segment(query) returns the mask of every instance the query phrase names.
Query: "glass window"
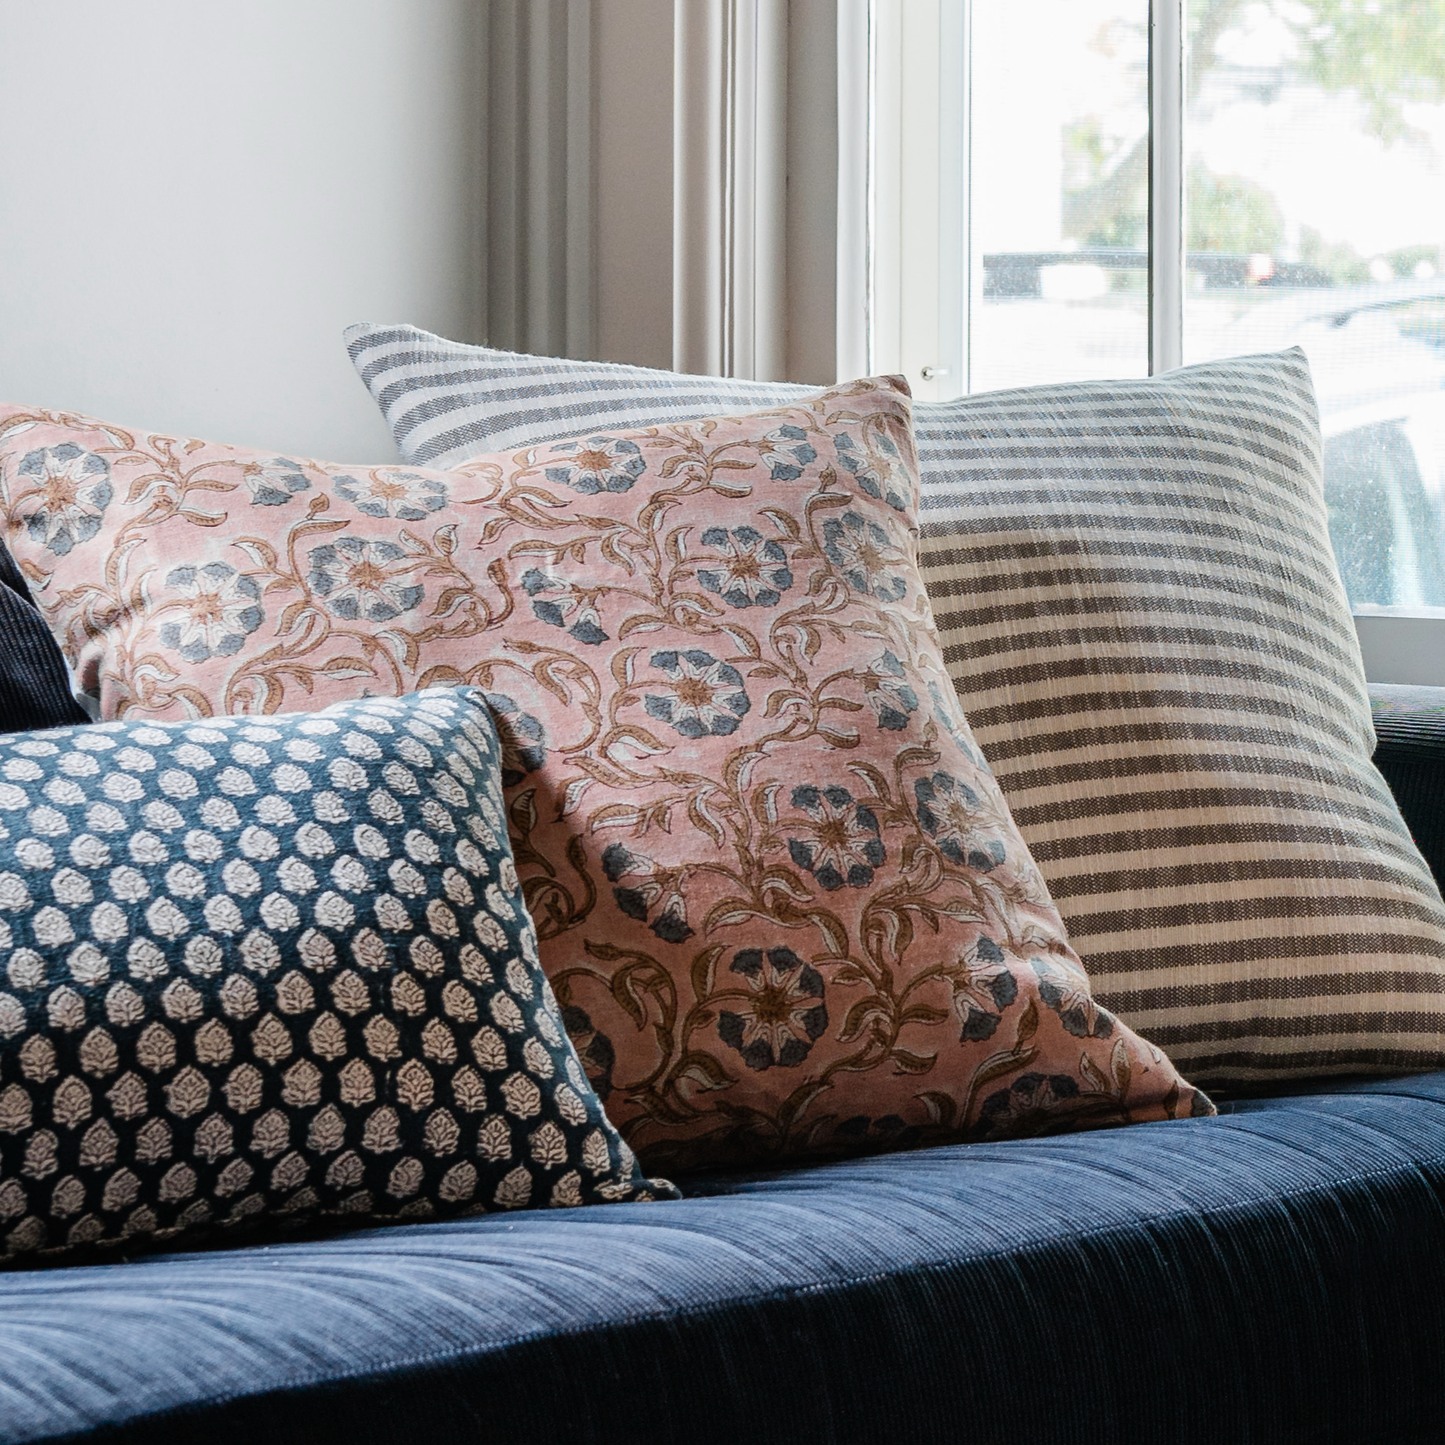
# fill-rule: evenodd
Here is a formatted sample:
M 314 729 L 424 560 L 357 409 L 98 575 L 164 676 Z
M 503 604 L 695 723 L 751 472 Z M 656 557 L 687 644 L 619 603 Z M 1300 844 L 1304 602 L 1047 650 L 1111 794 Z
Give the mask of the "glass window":
M 1148 0 L 977 0 L 972 9 L 970 204 L 974 266 L 969 334 L 969 389 L 976 391 L 1054 381 L 1148 374 Z
M 1155 37 L 1183 36 L 1183 114 L 1157 120 L 1156 157 L 1177 144 L 1183 176 L 1182 355 L 1185 363 L 1300 345 L 1310 358 L 1321 409 L 1331 533 L 1355 611 L 1445 609 L 1445 0 L 1171 0 L 1183 10 L 1183 32 L 1162 24 Z M 942 0 L 944 14 L 968 15 L 967 75 L 943 82 L 968 92 L 967 236 L 953 252 L 968 255 L 966 373 L 952 387 L 973 391 L 1072 379 L 1142 376 L 1150 370 L 1150 220 L 1180 197 L 1150 194 L 1150 67 L 1180 66 L 1180 54 L 1150 54 L 1150 0 Z M 1180 326 L 1155 310 L 1156 358 L 1178 355 Z M 1178 258 L 1154 257 L 1155 307 L 1161 307 L 1168 267 L 1178 282 Z M 1169 13 L 1170 0 L 1153 0 L 1156 18 Z
M 1429 0 L 1189 0 L 1185 132 L 1187 265 L 1184 340 L 1186 362 L 1300 344 L 1310 358 L 1322 414 L 1331 530 L 1345 583 L 1355 609 L 1445 607 L 1441 516 L 1445 495 L 1445 3 Z

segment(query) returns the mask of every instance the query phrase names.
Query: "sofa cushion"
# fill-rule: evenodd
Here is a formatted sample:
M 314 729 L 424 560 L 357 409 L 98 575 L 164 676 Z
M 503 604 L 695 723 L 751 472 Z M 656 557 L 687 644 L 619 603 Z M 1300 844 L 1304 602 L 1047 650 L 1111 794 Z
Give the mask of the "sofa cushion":
M 887 378 L 816 393 L 790 408 L 497 453 L 454 471 L 302 464 L 231 447 L 125 433 L 86 418 L 32 414 L 17 463 L 0 469 L 18 552 L 48 578 L 40 596 L 111 717 L 257 712 L 446 682 L 480 686 L 505 733 L 510 825 L 547 972 L 610 1116 L 659 1172 L 722 1160 L 871 1149 L 926 1135 L 983 1137 L 1131 1122 L 1210 1109 L 1161 1053 L 1096 1009 L 1053 904 L 955 704 L 917 567 L 917 472 L 906 389 Z M 71 539 L 40 480 L 77 451 L 109 469 L 113 497 L 88 500 Z
M 1308 368 L 1300 351 L 1201 364 L 1145 380 L 1038 386 L 915 407 L 923 490 L 921 562 L 952 679 L 1103 1001 L 1160 1044 L 1202 1085 L 1241 1090 L 1299 1076 L 1404 1071 L 1445 1065 L 1445 905 L 1370 757 L 1373 740 L 1359 649 L 1330 548 L 1320 476 L 1320 439 Z M 411 328 L 362 326 L 347 330 L 349 351 L 406 453 L 459 463 L 474 449 L 539 441 L 570 425 L 634 426 L 724 406 L 785 402 L 802 388 L 525 356 L 450 343 Z
M 46 623 L 32 601 L 26 581 L 6 548 L 0 543 L 0 733 L 87 723 L 89 717 L 74 696 L 65 660 Z
M 0 1442 L 104 1440 L 109 1445 L 340 1445 L 503 1440 L 522 1445 L 737 1445 L 851 1445 L 870 1440 L 978 1440 L 1010 1445 L 1219 1445 L 1226 1440 L 1301 1445 L 1440 1442 L 1439 1389 L 1445 1361 L 1445 1074 L 1329 1094 L 1256 1101 L 1228 1117 L 1053 1139 L 957 1146 L 708 1182 L 706 1195 L 678 1203 L 437 1222 L 253 1250 L 190 1254 L 0 1278 Z
M 1445 687 L 1380 684 L 1371 684 L 1369 690 L 1377 746 L 1372 760 L 1389 785 L 1414 840 L 1438 881 L 1445 879 Z
M 501 813 L 500 747 L 480 693 L 439 688 L 398 700 L 371 699 L 308 714 L 184 723 L 117 723 L 0 736 L 0 944 L 7 958 L 0 1003 L 0 1221 L 6 1255 L 192 1236 L 211 1226 L 246 1227 L 332 1214 L 357 1221 L 653 1196 L 586 1080 L 540 968 Z

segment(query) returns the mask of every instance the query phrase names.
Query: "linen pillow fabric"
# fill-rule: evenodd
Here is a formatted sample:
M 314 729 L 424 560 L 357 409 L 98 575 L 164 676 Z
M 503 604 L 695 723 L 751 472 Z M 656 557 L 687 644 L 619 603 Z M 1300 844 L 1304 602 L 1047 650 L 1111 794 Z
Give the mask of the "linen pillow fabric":
M 777 406 L 810 395 L 817 387 L 682 374 L 615 363 L 573 361 L 527 355 L 450 341 L 412 326 L 362 323 L 343 332 L 351 359 L 388 423 L 404 460 L 424 466 L 452 467 L 481 454 L 574 437 L 581 432 L 653 426 Z
M 1298 350 L 1192 367 L 1151 379 L 1024 388 L 915 409 L 923 483 L 921 563 L 954 684 L 1091 974 L 1100 1000 L 1159 1042 L 1206 1087 L 1241 1086 L 1302 1076 L 1423 1070 L 1445 1063 L 1445 935 L 1438 891 L 1374 766 L 1363 673 L 1322 516 L 1318 426 L 1306 364 Z M 408 457 L 422 452 L 453 465 L 487 444 L 514 447 L 562 434 L 575 407 L 597 426 L 644 425 L 723 404 L 741 387 L 754 405 L 782 403 L 805 389 L 519 355 L 448 343 L 410 327 L 356 326 L 346 333 L 352 357 Z
M 542 972 L 505 835 L 496 733 L 475 691 L 438 689 L 403 699 L 338 704 L 320 713 L 182 722 L 128 722 L 0 737 L 0 945 L 8 959 L 0 990 L 0 1223 L 8 1255 L 196 1235 L 207 1228 L 332 1216 L 359 1222 L 672 1195 L 671 1186 L 643 1179 L 586 1081 Z
M 910 1141 L 936 1133 L 997 1135 L 1208 1110 L 1163 1056 L 1096 1009 L 1062 926 L 953 700 L 916 566 L 916 475 L 906 394 L 889 382 L 852 384 L 773 413 L 588 437 L 481 459 L 454 473 L 285 462 L 237 449 L 126 434 L 80 418 L 10 412 L 30 425 L 0 472 L 15 545 L 51 578 L 41 598 L 111 716 L 255 711 L 447 682 L 480 686 L 502 727 L 510 820 L 546 967 L 598 1088 L 631 1141 L 667 1166 Z M 114 493 L 85 542 L 58 554 L 40 474 L 59 445 L 79 446 L 112 471 Z
M 1445 906 L 1377 768 L 1368 694 L 1354 629 L 1331 549 L 1323 496 L 1319 426 L 1307 363 L 1299 350 L 1192 366 L 1145 382 L 1084 383 L 968 397 L 934 418 L 923 564 L 954 682 L 1103 999 L 1167 1047 L 1192 1076 L 1222 1087 L 1329 1074 L 1409 1072 L 1445 1065 Z

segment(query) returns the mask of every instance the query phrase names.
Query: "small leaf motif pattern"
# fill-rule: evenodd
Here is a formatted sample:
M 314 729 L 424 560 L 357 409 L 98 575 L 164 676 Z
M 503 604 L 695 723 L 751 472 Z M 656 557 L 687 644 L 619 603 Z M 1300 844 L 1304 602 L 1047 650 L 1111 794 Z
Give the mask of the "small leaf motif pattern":
M 13 549 L 81 679 L 111 718 L 253 715 L 446 684 L 479 688 L 498 730 L 510 836 L 544 964 L 586 1073 L 626 1139 L 656 1170 L 1150 1120 L 1213 1111 L 1161 1053 L 1097 1007 L 1057 912 L 956 704 L 917 567 L 918 472 L 905 385 L 890 378 L 843 385 L 778 410 L 542 444 L 439 472 L 299 464 L 309 485 L 278 505 L 253 506 L 243 478 L 266 458 L 234 448 L 126 433 L 80 417 L 0 408 L 0 492 Z M 25 456 L 68 443 L 101 460 L 114 482 L 100 533 L 64 554 L 44 545 L 50 496 L 23 469 Z M 252 598 L 213 563 L 253 583 L 263 619 L 250 631 Z M 454 803 L 441 792 L 419 805 L 426 821 Z M 193 580 L 166 582 L 182 554 Z
M 670 1184 L 644 1179 L 591 1089 L 542 972 L 504 830 L 498 740 L 479 692 L 437 688 L 405 698 L 336 705 L 320 713 L 182 723 L 120 723 L 0 737 L 0 1240 L 8 1257 L 87 1246 L 119 1247 L 322 1216 L 373 1222 L 499 1209 L 674 1197 Z

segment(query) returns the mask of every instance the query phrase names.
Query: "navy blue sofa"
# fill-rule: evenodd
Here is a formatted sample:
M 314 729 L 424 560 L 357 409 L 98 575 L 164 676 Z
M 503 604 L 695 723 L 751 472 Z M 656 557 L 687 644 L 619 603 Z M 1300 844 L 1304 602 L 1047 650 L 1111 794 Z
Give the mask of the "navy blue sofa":
M 1445 1073 L 1226 1103 L 1222 1117 L 1043 1140 L 940 1148 L 806 1168 L 692 1179 L 684 1202 L 499 1216 L 0 1276 L 0 1440 L 305 1445 L 602 1442 L 919 1442 L 1222 1445 L 1445 1441 Z M 1445 784 L 1445 692 L 1382 690 L 1379 761 L 1437 871 Z

